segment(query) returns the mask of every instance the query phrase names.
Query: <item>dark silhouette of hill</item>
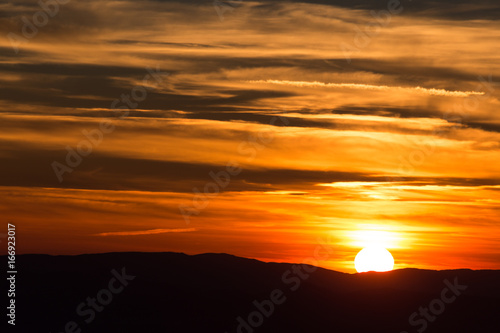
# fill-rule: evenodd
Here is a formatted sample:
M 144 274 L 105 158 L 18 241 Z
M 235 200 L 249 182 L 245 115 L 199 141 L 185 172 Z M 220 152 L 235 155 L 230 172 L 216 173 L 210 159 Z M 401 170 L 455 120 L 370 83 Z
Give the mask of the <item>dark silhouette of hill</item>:
M 268 263 L 222 254 L 205 254 L 191 256 L 179 253 L 108 253 L 75 256 L 17 255 L 18 274 L 16 284 L 16 327 L 10 331 L 27 333 L 32 332 L 136 332 L 141 333 L 176 332 L 214 332 L 227 333 L 271 332 L 275 333 L 366 332 L 429 332 L 452 333 L 467 332 L 500 333 L 500 271 L 482 270 L 456 270 L 438 271 L 406 269 L 383 273 L 346 274 L 319 268 L 309 274 L 302 266 L 282 263 Z M 429 308 L 429 320 L 418 313 L 420 308 Z M 414 324 L 409 324 L 409 317 L 415 313 Z M 87 302 L 93 298 L 97 300 L 94 307 Z M 309 271 L 315 269 L 307 265 Z

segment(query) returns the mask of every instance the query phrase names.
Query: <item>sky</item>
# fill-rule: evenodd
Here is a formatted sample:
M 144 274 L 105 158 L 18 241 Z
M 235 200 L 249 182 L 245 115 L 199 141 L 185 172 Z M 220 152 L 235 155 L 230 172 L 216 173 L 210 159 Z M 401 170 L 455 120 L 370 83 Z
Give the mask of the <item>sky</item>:
M 275 262 L 301 262 L 312 257 L 318 244 L 328 244 L 333 250 L 314 264 L 348 273 L 354 272 L 354 256 L 364 247 L 376 244 L 387 248 L 395 257 L 395 268 L 450 269 L 500 269 L 500 84 L 500 2 L 485 0 L 471 2 L 446 0 L 432 1 L 236 1 L 232 3 L 205 1 L 104 1 L 47 0 L 42 7 L 35 1 L 7 1 L 0 4 L 0 210 L 3 222 L 17 225 L 17 253 L 77 254 L 122 251 L 171 251 L 191 254 L 216 252 Z

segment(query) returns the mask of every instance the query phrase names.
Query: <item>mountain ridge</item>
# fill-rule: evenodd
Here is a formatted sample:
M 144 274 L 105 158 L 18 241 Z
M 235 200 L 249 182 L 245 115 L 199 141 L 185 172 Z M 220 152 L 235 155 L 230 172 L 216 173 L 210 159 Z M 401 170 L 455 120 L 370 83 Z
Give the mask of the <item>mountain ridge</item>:
M 307 332 L 316 333 L 337 331 L 346 332 L 414 332 L 425 327 L 425 332 L 475 332 L 499 332 L 498 307 L 500 300 L 500 271 L 467 269 L 436 271 L 410 268 L 380 273 L 372 272 L 352 274 L 298 264 L 265 262 L 226 254 L 208 254 L 192 255 L 170 252 L 111 252 L 102 254 L 61 255 L 25 254 L 16 257 L 19 272 L 16 288 L 16 298 L 19 323 L 22 332 L 65 332 L 64 327 L 69 323 L 83 332 L 226 332 L 230 333 L 289 332 Z M 432 322 L 419 315 L 419 308 L 431 308 L 442 303 L 445 309 L 437 315 L 431 315 Z M 102 311 L 93 311 L 87 300 L 100 299 L 105 303 L 107 295 L 113 297 L 109 304 L 100 304 Z M 262 316 L 262 322 L 253 320 Z M 123 280 L 123 289 L 118 283 Z M 119 289 L 118 293 L 108 292 Z M 454 299 L 449 303 L 442 301 Z

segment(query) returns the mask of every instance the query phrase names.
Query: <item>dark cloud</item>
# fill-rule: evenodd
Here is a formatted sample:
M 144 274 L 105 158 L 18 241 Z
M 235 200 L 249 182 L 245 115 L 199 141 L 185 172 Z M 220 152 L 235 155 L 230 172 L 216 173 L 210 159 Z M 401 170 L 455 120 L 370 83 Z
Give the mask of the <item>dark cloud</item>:
M 477 128 L 486 131 L 500 133 L 500 124 L 496 123 L 493 123 L 468 121 L 467 123 L 466 121 L 466 125 L 473 128 Z
M 467 0 L 428 0 L 422 1 L 400 0 L 403 11 L 397 15 L 414 16 L 424 16 L 458 20 L 475 20 L 479 19 L 490 20 L 498 20 L 500 17 L 500 4 L 495 0 L 479 0 L 472 3 Z M 321 4 L 353 9 L 378 10 L 386 10 L 388 6 L 389 0 L 297 0 L 293 2 Z M 278 0 L 269 0 L 269 2 L 274 2 Z
M 209 164 L 151 160 L 138 158 L 128 158 L 103 154 L 96 152 L 84 158 L 81 164 L 71 173 L 65 173 L 63 182 L 59 183 L 51 164 L 55 161 L 65 164 L 66 151 L 46 150 L 2 141 L 1 146 L 3 153 L 0 157 L 0 186 L 13 186 L 121 190 L 169 192 L 192 192 L 194 187 L 201 189 L 209 182 L 214 182 L 209 173 L 217 173 L 225 170 L 226 166 Z M 434 185 L 479 186 L 489 186 L 500 185 L 500 179 L 434 177 L 407 177 L 403 178 L 359 172 L 280 169 L 243 169 L 239 175 L 231 176 L 231 181 L 224 191 L 287 190 L 311 189 L 311 186 L 320 183 L 343 182 L 393 182 L 416 186 Z

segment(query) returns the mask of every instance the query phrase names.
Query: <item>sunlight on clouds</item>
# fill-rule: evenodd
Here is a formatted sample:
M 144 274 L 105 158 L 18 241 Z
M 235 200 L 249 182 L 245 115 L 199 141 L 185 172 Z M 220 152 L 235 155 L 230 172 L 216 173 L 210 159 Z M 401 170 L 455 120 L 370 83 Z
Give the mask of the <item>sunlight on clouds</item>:
M 338 88 L 343 88 L 367 90 L 390 91 L 395 91 L 419 93 L 440 96 L 463 97 L 467 97 L 473 95 L 484 95 L 484 92 L 468 91 L 449 91 L 442 89 L 415 87 L 401 87 L 379 86 L 362 84 L 344 83 L 328 83 L 318 82 L 290 81 L 268 80 L 262 80 L 258 81 L 248 81 L 251 83 L 262 83 L 284 85 L 290 85 L 300 87 L 315 87 Z

